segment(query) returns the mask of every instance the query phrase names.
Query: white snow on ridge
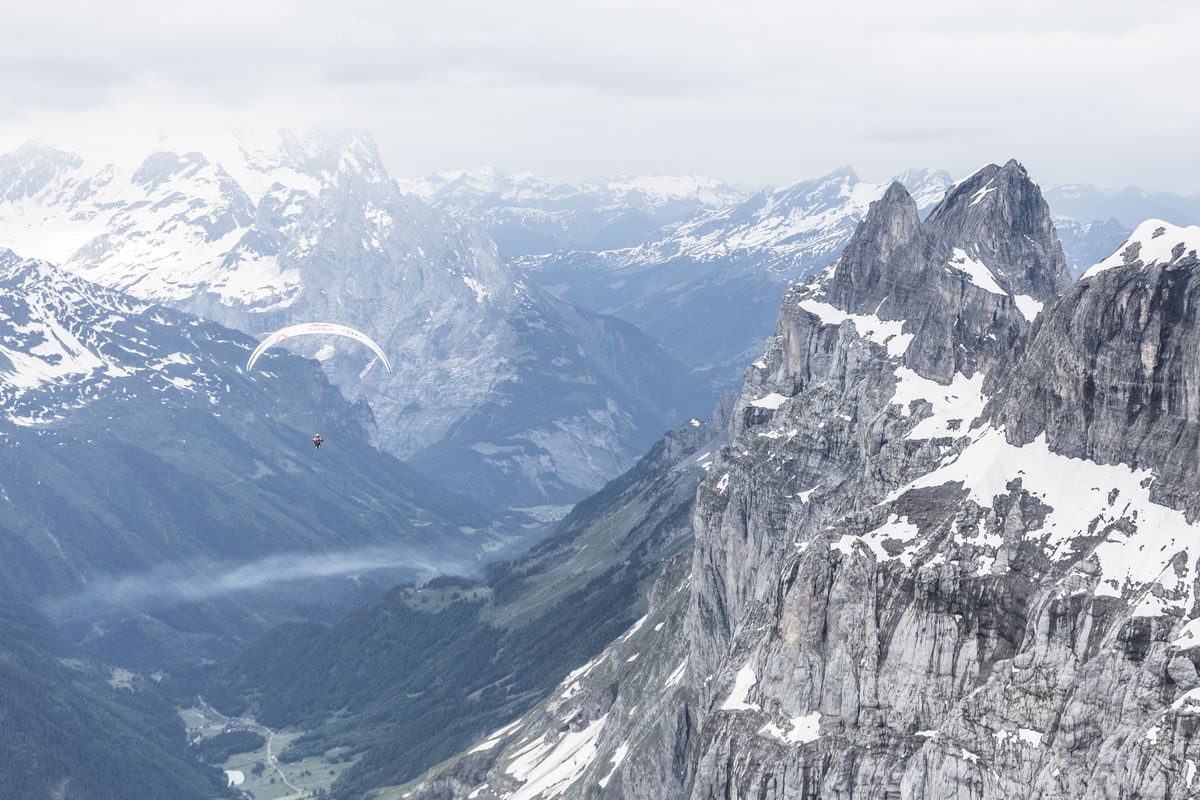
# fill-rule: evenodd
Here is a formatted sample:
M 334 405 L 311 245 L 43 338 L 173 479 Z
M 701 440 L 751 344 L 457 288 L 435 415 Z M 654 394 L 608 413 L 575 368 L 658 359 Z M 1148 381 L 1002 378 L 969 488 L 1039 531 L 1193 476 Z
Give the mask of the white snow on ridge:
M 272 298 L 278 298 L 278 302 L 268 307 L 255 306 L 254 310 L 259 313 L 286 307 L 292 304 L 298 296 L 302 283 L 300 271 L 294 268 L 282 269 L 276 256 L 265 256 L 254 253 L 243 253 L 231 267 L 213 276 L 211 287 L 226 302 L 255 303 Z
M 471 753 L 480 752 L 492 749 L 507 735 L 516 731 L 523 725 L 523 721 L 519 719 L 495 731 L 483 741 L 467 752 Z
M 606 787 L 612 776 L 624 760 L 629 751 L 629 746 L 627 742 L 623 742 L 616 750 L 611 757 L 611 767 L 604 777 L 597 781 L 598 785 L 602 788 Z
M 482 283 L 467 275 L 461 275 L 462 279 L 466 284 L 475 294 L 476 303 L 483 303 L 490 295 Z
M 762 408 L 770 410 L 778 410 L 788 398 L 777 392 L 773 392 L 750 403 L 752 407 Z
M 767 735 L 777 739 L 787 744 L 802 744 L 816 741 L 820 736 L 819 730 L 821 714 L 818 710 L 809 714 L 791 718 L 789 730 L 785 731 L 773 723 L 768 723 L 759 731 L 760 735 Z
M 686 656 L 679 665 L 665 680 L 665 686 L 668 688 L 678 685 L 682 680 L 685 674 L 688 663 Z
M 815 315 L 826 325 L 839 325 L 845 321 L 850 321 L 861 337 L 887 348 L 888 355 L 892 357 L 903 355 L 914 335 L 903 333 L 903 321 L 884 320 L 874 315 L 857 315 L 848 313 L 828 303 L 810 298 L 799 302 L 799 306 L 804 310 Z
M 979 203 L 989 194 L 997 190 L 992 179 L 984 187 L 976 191 L 971 200 L 970 205 L 973 206 Z
M 1128 598 L 1137 616 L 1156 616 L 1172 609 L 1187 611 L 1191 604 L 1196 560 L 1189 556 L 1178 573 L 1172 561 L 1200 539 L 1200 526 L 1189 524 L 1183 513 L 1152 502 L 1148 492 L 1153 473 L 1120 465 L 1105 465 L 1052 453 L 1043 437 L 1021 447 L 1008 444 L 1003 431 L 990 428 L 982 432 L 954 461 L 916 480 L 889 496 L 890 501 L 909 490 L 960 482 L 970 493 L 970 499 L 984 507 L 991 507 L 994 497 L 1009 494 L 1008 483 L 1020 478 L 1023 488 L 1051 508 L 1040 528 L 1027 534 L 1027 538 L 1039 538 L 1048 556 L 1061 559 L 1073 555 L 1077 540 L 1093 531 L 1107 538 L 1094 545 L 1092 556 L 1101 570 L 1094 595 Z M 1134 532 L 1127 535 L 1115 523 L 1130 527 Z
M 1080 279 L 1086 279 L 1106 270 L 1126 265 L 1126 252 L 1136 246 L 1136 260 L 1147 266 L 1154 264 L 1170 264 L 1176 260 L 1174 250 L 1181 244 L 1183 256 L 1189 253 L 1195 255 L 1200 249 L 1200 226 L 1180 227 L 1155 218 L 1139 224 L 1127 241 L 1112 254 L 1086 271 Z
M 1200 617 L 1189 621 L 1184 626 L 1176 635 L 1176 638 L 1170 643 L 1170 647 L 1182 650 L 1189 650 L 1200 646 Z
M 1022 294 L 1014 296 L 1014 300 L 1017 307 L 1027 321 L 1032 322 L 1043 310 L 1044 304 L 1030 296 Z
M 560 695 L 560 699 L 565 700 L 573 696 L 582 689 L 580 680 L 588 675 L 588 674 L 607 659 L 607 653 L 602 652 L 597 657 L 571 672 L 560 682 L 560 686 L 564 687 Z M 645 621 L 645 616 L 636 625 Z M 626 636 L 631 635 L 627 632 Z
M 993 735 L 999 743 L 1012 742 L 1018 742 L 1021 744 L 1032 747 L 1040 747 L 1044 736 L 1042 732 L 1027 728 L 1018 728 L 1015 732 L 1010 730 L 1001 729 L 994 731 Z
M 842 536 L 843 540 L 849 538 L 858 539 L 871 548 L 879 562 L 891 558 L 884 546 L 885 541 L 908 544 L 920 535 L 920 529 L 907 518 L 892 514 L 884 524 L 857 537 Z M 895 557 L 907 566 L 912 564 L 913 552 L 908 548 L 904 548 Z M 847 553 L 850 543 L 838 541 L 838 548 Z
M 947 194 L 948 194 L 976 176 L 976 175 L 994 165 L 988 163 L 984 163 L 979 167 L 969 172 L 962 178 L 953 182 L 947 190 Z M 979 197 L 978 193 L 972 197 Z
M 962 248 L 954 248 L 952 257 L 948 263 L 950 267 L 966 274 L 975 285 L 993 294 L 1002 295 L 1009 294 L 999 286 L 992 271 L 982 262 L 972 258 Z
M 13 366 L 12 370 L 0 370 L 4 382 L 20 388 L 28 389 L 57 381 L 68 376 L 84 376 L 105 370 L 109 365 L 85 343 L 58 321 L 52 312 L 41 304 L 39 297 L 31 295 L 29 299 L 31 316 L 37 321 L 25 326 L 12 325 L 11 329 L 14 333 L 31 335 L 42 334 L 43 341 L 25 351 L 6 348 L 0 345 L 0 353 L 7 357 Z

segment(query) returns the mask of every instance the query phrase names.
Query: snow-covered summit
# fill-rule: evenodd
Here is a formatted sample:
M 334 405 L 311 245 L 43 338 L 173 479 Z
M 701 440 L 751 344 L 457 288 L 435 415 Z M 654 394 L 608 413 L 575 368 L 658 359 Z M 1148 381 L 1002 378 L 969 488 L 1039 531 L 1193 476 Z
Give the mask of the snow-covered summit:
M 1082 277 L 1087 278 L 1112 268 L 1136 265 L 1146 267 L 1156 264 L 1166 266 L 1190 255 L 1194 259 L 1200 247 L 1200 226 L 1177 226 L 1161 220 L 1153 219 L 1142 222 L 1137 227 L 1127 241 L 1112 254 L 1086 271 Z

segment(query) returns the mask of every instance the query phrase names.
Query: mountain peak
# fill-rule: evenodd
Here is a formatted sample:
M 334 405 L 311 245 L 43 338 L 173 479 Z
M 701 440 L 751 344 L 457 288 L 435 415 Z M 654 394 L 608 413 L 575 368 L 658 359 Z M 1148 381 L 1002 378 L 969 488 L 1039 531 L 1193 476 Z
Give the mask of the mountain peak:
M 930 216 L 931 221 L 937 216 L 961 213 L 963 208 L 973 208 L 981 204 L 995 202 L 1002 198 L 1014 199 L 1014 189 L 1020 194 L 1027 190 L 1027 186 L 1036 189 L 1023 166 L 1015 160 L 1010 160 L 1002 167 L 995 164 L 985 165 L 955 184 L 948 190 L 944 201 Z
M 132 182 L 150 191 L 173 179 L 180 178 L 190 178 L 210 164 L 201 153 L 195 152 L 180 154 L 164 151 L 152 154 L 145 159 L 142 164 L 132 175 Z
M 845 250 L 816 292 L 824 292 L 824 300 L 843 312 L 886 320 L 901 320 L 913 338 L 904 355 L 906 364 L 925 377 L 948 383 L 958 372 L 970 376 L 982 365 L 994 363 L 1050 297 L 1063 292 L 1071 281 L 1046 203 L 1020 163 L 1011 160 L 1003 166 L 988 165 L 950 189 L 924 222 L 919 219 L 916 203 L 902 183 L 893 182 L 870 208 Z
M 1001 289 L 1010 293 L 1027 295 L 1040 302 L 1065 290 L 1072 281 L 1048 206 L 1040 190 L 1019 162 L 1010 159 L 1004 166 L 987 165 L 952 187 L 927 219 L 946 249 L 941 257 L 949 257 L 957 249 L 962 249 L 975 259 L 988 265 Z
M 1143 222 L 1137 227 L 1126 242 L 1107 258 L 1090 268 L 1082 277 L 1087 278 L 1110 269 L 1127 266 L 1148 267 L 1156 264 L 1167 266 L 1175 263 L 1188 256 L 1194 260 L 1200 250 L 1200 226 L 1179 226 L 1157 219 L 1151 219 Z
M 919 238 L 921 225 L 917 205 L 903 184 L 897 181 L 890 184 L 879 199 L 871 203 L 865 216 L 834 267 L 832 277 L 826 290 L 829 301 L 839 308 L 850 311 L 877 307 L 898 289 L 899 285 L 910 280 L 909 269 L 919 262 L 906 254 L 913 249 Z
M 995 424 L 1004 428 L 1009 441 L 1023 446 L 1043 436 L 1051 451 L 1100 463 L 1152 468 L 1155 480 L 1150 493 L 1157 502 L 1186 511 L 1192 521 L 1200 517 L 1200 505 L 1195 488 L 1200 475 L 1195 456 L 1200 430 L 1200 416 L 1194 401 L 1200 381 L 1195 368 L 1195 354 L 1200 347 L 1200 332 L 1195 311 L 1200 289 L 1199 227 L 1178 228 L 1154 219 L 1140 226 L 1132 238 L 1110 258 L 1095 267 L 1051 306 L 1024 348 L 1023 359 L 990 377 L 984 389 L 995 396 Z
M 83 164 L 80 156 L 31 140 L 12 153 L 0 155 L 0 187 L 4 187 L 0 202 L 18 202 L 35 196 L 64 172 L 78 169 Z

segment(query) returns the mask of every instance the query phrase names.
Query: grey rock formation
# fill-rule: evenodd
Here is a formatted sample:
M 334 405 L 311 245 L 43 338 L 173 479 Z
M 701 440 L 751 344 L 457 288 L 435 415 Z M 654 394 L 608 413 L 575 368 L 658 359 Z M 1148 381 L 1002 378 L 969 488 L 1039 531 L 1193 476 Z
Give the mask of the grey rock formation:
M 1019 163 L 987 167 L 954 188 L 923 224 L 902 189 L 894 186 L 873 206 L 844 255 L 828 272 L 785 295 L 775 336 L 747 372 L 728 435 L 697 495 L 691 567 L 664 572 L 647 617 L 541 708 L 477 746 L 457 788 L 474 797 L 1039 798 L 1191 797 L 1197 789 L 1200 623 L 1196 623 L 1196 433 L 1199 422 L 1195 300 L 1199 280 L 1193 231 L 1145 236 L 1111 264 L 1071 286 L 1045 203 Z M 449 768 L 411 795 L 427 798 Z
M 1200 386 L 1200 332 L 1197 328 L 1197 257 L 1195 247 L 1171 239 L 1173 257 L 1163 263 L 1141 259 L 1142 243 L 1135 241 L 1118 254 L 1124 267 L 1101 270 L 1075 286 L 1039 323 L 1020 360 L 988 377 L 985 387 L 996 424 L 1004 426 L 1011 442 L 1024 445 L 1043 435 L 1053 452 L 1100 463 L 1152 468 L 1154 477 L 1149 496 L 1162 505 L 1185 510 L 1190 520 L 1200 519 L 1199 473 L 1200 433 L 1196 392 Z

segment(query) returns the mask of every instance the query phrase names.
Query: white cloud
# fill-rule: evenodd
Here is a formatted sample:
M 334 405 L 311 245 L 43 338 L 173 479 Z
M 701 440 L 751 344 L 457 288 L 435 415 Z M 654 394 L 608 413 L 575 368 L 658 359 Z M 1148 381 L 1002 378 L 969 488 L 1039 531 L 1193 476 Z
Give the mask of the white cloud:
M 95 614 L 128 607 L 167 607 L 252 591 L 284 583 L 309 583 L 322 579 L 345 577 L 354 580 L 357 575 L 384 570 L 465 574 L 471 570 L 469 565 L 442 563 L 438 564 L 415 555 L 407 548 L 373 547 L 341 552 L 321 553 L 284 553 L 241 563 L 195 561 L 163 564 L 143 572 L 95 578 L 73 595 L 44 599 L 42 605 L 54 617 L 85 618 Z
M 1101 5 L 1075 0 L 990 4 L 957 2 L 817 4 L 756 0 L 740 3 L 663 0 L 564 4 L 540 0 L 386 3 L 375 0 L 160 3 L 126 1 L 113 5 L 52 2 L 6 10 L 6 46 L 0 54 L 0 146 L 7 150 L 38 134 L 71 146 L 70 137 L 152 142 L 158 131 L 234 125 L 292 126 L 331 121 L 370 130 L 397 176 L 485 164 L 562 179 L 635 172 L 708 173 L 733 181 L 782 183 L 815 176 L 849 162 L 867 179 L 882 180 L 910 166 L 940 167 L 960 175 L 982 163 L 1020 159 L 1042 185 L 1073 181 L 1183 192 L 1200 192 L 1193 142 L 1199 133 L 1189 33 L 1200 28 L 1200 6 L 1175 0 Z

